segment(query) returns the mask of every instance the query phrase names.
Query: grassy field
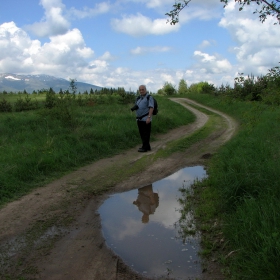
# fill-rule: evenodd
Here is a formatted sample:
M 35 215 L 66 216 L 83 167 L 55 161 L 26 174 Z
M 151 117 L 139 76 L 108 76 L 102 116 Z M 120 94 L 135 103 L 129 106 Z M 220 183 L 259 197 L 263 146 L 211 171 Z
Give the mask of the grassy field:
M 207 219 L 212 222 L 211 226 L 202 229 L 214 234 L 220 234 L 213 229 L 213 222 L 220 219 L 224 239 L 222 245 L 218 243 L 214 244 L 205 240 L 205 246 L 208 251 L 225 249 L 220 257 L 220 262 L 226 265 L 226 271 L 229 279 L 249 279 L 253 280 L 260 279 L 273 280 L 280 279 L 280 202 L 280 177 L 279 173 L 280 167 L 280 131 L 279 127 L 280 119 L 280 106 L 268 106 L 258 102 L 247 102 L 224 98 L 219 98 L 205 94 L 185 95 L 201 103 L 224 112 L 230 115 L 240 122 L 240 130 L 234 138 L 222 147 L 212 160 L 208 169 L 208 178 L 200 186 L 197 211 L 197 217 L 207 224 Z
M 104 96 L 101 104 L 95 103 L 90 106 L 79 106 L 68 104 L 66 109 L 62 106 L 49 109 L 45 108 L 20 112 L 10 112 L 0 113 L 0 161 L 1 165 L 0 174 L 0 205 L 24 195 L 31 190 L 80 167 L 98 160 L 102 158 L 111 156 L 127 149 L 141 144 L 135 117 L 135 113 L 130 111 L 133 104 L 120 104 L 112 97 Z M 152 139 L 158 134 L 166 132 L 171 129 L 194 121 L 194 116 L 181 106 L 162 97 L 158 97 L 160 113 L 153 118 Z M 13 102 L 17 102 L 15 96 L 14 98 Z
M 280 166 L 280 131 L 279 127 L 280 115 L 280 106 L 269 106 L 259 102 L 240 101 L 226 97 L 217 97 L 205 94 L 188 94 L 184 96 L 231 115 L 240 122 L 240 129 L 233 139 L 226 143 L 210 161 L 208 168 L 208 178 L 194 187 L 197 195 L 196 217 L 201 220 L 201 229 L 204 233 L 202 254 L 209 255 L 215 251 L 219 253 L 218 259 L 225 267 L 224 271 L 228 279 L 258 279 L 273 280 L 280 279 L 279 265 L 280 261 L 280 178 L 279 174 Z M 42 108 L 28 111 L 0 113 L 0 206 L 23 195 L 35 188 L 41 186 L 73 170 L 102 158 L 113 155 L 141 144 L 135 120 L 135 114 L 130 111 L 131 103 L 122 104 L 113 96 L 104 96 L 101 101 L 92 103 L 88 106 L 79 106 L 55 107 L 50 109 Z M 152 138 L 155 139 L 157 134 L 166 132 L 171 129 L 194 121 L 194 116 L 180 105 L 170 101 L 166 97 L 158 96 L 159 114 L 153 120 Z M 172 143 L 166 152 L 171 152 L 203 138 L 206 131 L 201 131 L 192 138 Z M 212 227 L 216 221 L 220 221 L 220 226 Z M 8 102 L 17 102 L 14 95 Z

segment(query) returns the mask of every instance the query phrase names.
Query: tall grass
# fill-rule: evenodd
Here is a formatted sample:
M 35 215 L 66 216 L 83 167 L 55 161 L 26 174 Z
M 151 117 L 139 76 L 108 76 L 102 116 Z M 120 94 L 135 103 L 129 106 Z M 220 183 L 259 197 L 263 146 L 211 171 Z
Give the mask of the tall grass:
M 0 205 L 24 194 L 36 187 L 42 186 L 48 182 L 82 166 L 105 157 L 111 156 L 129 148 L 134 147 L 141 142 L 136 124 L 135 113 L 129 111 L 133 104 L 122 104 L 108 97 L 103 97 L 103 104 L 97 103 L 82 107 L 71 103 L 49 109 L 45 108 L 20 112 L 10 112 L 0 113 Z M 194 116 L 181 106 L 162 97 L 158 97 L 159 109 L 159 114 L 153 118 L 152 135 L 153 140 L 158 133 L 163 133 L 171 129 L 194 121 Z
M 254 102 L 244 102 L 201 94 L 188 96 L 204 104 L 223 111 L 233 116 L 239 120 L 241 125 L 239 133 L 229 142 L 223 146 L 211 161 L 208 171 L 207 185 L 216 193 L 219 202 L 216 206 L 216 210 L 221 213 L 223 224 L 223 231 L 228 244 L 227 248 L 228 252 L 234 252 L 226 261 L 231 271 L 229 278 L 234 279 L 260 279 L 273 280 L 280 279 L 280 204 L 280 177 L 279 173 L 280 167 L 280 148 L 279 144 L 280 136 L 279 122 L 280 118 L 280 108 Z

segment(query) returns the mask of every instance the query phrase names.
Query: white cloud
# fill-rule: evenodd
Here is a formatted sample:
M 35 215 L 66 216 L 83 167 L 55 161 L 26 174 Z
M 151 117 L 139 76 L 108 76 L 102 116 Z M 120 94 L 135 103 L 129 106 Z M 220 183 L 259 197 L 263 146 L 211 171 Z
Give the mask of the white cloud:
M 156 46 L 152 47 L 138 47 L 134 49 L 130 50 L 131 54 L 135 55 L 139 55 L 149 53 L 153 53 L 166 52 L 170 51 L 171 48 L 170 47 L 162 46 Z
M 180 70 L 179 70 L 177 71 L 176 71 L 175 75 L 178 81 L 179 80 L 180 80 L 184 78 L 184 71 Z
M 210 46 L 210 42 L 207 40 L 203 40 L 203 41 L 199 46 L 200 49 L 205 48 L 209 46 Z
M 50 42 L 46 43 L 42 45 L 38 40 L 31 40 L 27 33 L 18 27 L 12 22 L 0 25 L 0 73 L 3 72 L 37 74 L 46 74 L 68 79 L 74 76 L 77 80 L 105 87 L 123 87 L 128 90 L 137 90 L 139 84 L 146 84 L 149 91 L 155 92 L 163 86 L 164 82 L 169 82 L 177 86 L 181 78 L 185 78 L 190 83 L 212 78 L 210 74 L 210 69 L 221 69 L 226 70 L 227 63 L 223 59 L 200 52 L 196 53 L 196 68 L 190 69 L 179 69 L 175 70 L 162 68 L 139 71 L 130 68 L 120 67 L 115 68 L 110 65 L 110 61 L 114 58 L 110 52 L 106 51 L 98 58 L 94 59 L 94 51 L 86 46 L 81 32 L 77 29 L 69 30 L 66 34 L 50 37 Z M 140 49 L 140 51 L 168 51 L 163 47 L 152 47 L 154 48 Z M 202 77 L 200 67 L 204 69 L 208 69 Z
M 123 87 L 128 90 L 137 90 L 140 84 L 146 84 L 149 91 L 156 92 L 167 81 L 177 86 L 181 78 L 188 79 L 188 83 L 202 81 L 200 67 L 193 70 L 192 75 L 187 75 L 186 70 L 157 69 L 150 69 L 141 71 L 128 68 L 120 67 L 114 68 L 109 64 L 113 57 L 110 52 L 106 52 L 97 59 L 93 59 L 94 55 L 94 51 L 86 46 L 81 32 L 77 29 L 70 30 L 65 35 L 52 36 L 49 42 L 42 45 L 38 40 L 31 40 L 27 33 L 18 27 L 12 22 L 0 25 L 0 72 L 22 73 L 35 74 L 41 73 L 63 78 L 67 78 L 75 76 L 76 80 L 106 87 Z M 208 61 L 221 67 L 217 61 L 220 59 L 209 58 L 206 54 L 198 53 L 197 66 L 200 63 L 205 64 L 204 60 Z M 202 77 L 210 79 L 211 75 L 208 73 Z M 154 52 L 157 48 L 147 49 Z M 157 47 L 163 51 L 168 49 Z M 207 64 L 202 67 L 210 67 Z
M 78 29 L 69 30 L 66 34 L 51 37 L 49 42 L 42 45 L 38 40 L 31 40 L 27 33 L 18 27 L 12 22 L 0 25 L 0 73 L 3 72 L 34 74 L 46 74 L 67 79 L 74 76 L 78 80 L 106 87 L 124 87 L 128 89 L 136 90 L 140 84 L 148 84 L 149 90 L 156 91 L 164 84 L 161 78 L 162 70 L 136 71 L 129 68 L 118 67 L 114 68 L 108 63 L 113 57 L 109 52 L 105 52 L 102 56 L 97 59 L 93 59 L 94 55 L 94 51 L 86 46 L 81 33 Z M 172 73 L 167 71 L 168 77 L 172 78 Z
M 108 51 L 107 51 L 99 58 L 100 60 L 111 61 L 117 59 Z
M 223 60 L 215 56 L 211 56 L 201 52 L 196 53 L 196 68 L 190 69 L 179 69 L 175 70 L 162 68 L 139 71 L 130 68 L 120 67 L 115 68 L 110 65 L 110 61 L 114 58 L 110 52 L 106 51 L 98 58 L 94 59 L 94 51 L 86 46 L 81 32 L 77 29 L 69 30 L 66 34 L 50 37 L 50 42 L 46 43 L 42 45 L 38 40 L 31 40 L 27 33 L 18 27 L 12 22 L 0 25 L 0 73 L 3 72 L 37 74 L 46 74 L 63 78 L 75 77 L 77 80 L 105 87 L 123 87 L 128 90 L 137 90 L 140 84 L 146 84 L 149 91 L 155 92 L 163 86 L 164 82 L 169 82 L 177 86 L 181 78 L 185 78 L 189 84 L 192 82 L 198 82 L 205 79 L 212 81 L 211 71 L 207 71 L 201 77 L 200 64 L 201 68 L 210 69 L 215 67 L 225 70 L 227 65 Z M 154 47 L 143 50 L 147 51 L 167 51 L 167 49 L 160 47 Z
M 61 0 L 41 0 L 40 3 L 43 7 L 45 10 L 45 16 L 42 20 L 41 22 L 37 22 L 31 25 L 27 25 L 25 29 L 29 30 L 39 37 L 47 37 L 56 35 L 61 34 L 65 34 L 68 30 L 70 26 L 70 24 L 67 20 L 63 15 L 63 11 L 65 7 Z
M 117 31 L 131 35 L 137 37 L 147 35 L 161 35 L 166 34 L 172 32 L 178 31 L 180 27 L 180 24 L 173 26 L 166 24 L 166 19 L 157 19 L 153 20 L 139 13 L 137 15 L 123 16 L 122 19 L 112 19 L 111 24 L 112 28 Z
M 92 58 L 94 53 L 91 49 L 86 46 L 81 33 L 78 29 L 74 29 L 67 32 L 67 34 L 50 37 L 50 42 L 46 43 L 43 45 L 37 40 L 31 40 L 27 33 L 18 27 L 12 22 L 0 25 L 0 72 L 29 73 L 40 73 L 61 76 L 61 73 L 66 74 L 67 73 L 76 72 L 78 67 L 86 67 L 88 63 L 88 59 Z
M 72 7 L 69 12 L 70 15 L 75 17 L 76 18 L 81 18 L 92 17 L 106 13 L 110 11 L 112 6 L 109 3 L 105 2 L 100 2 L 102 3 L 97 3 L 94 8 L 90 8 L 86 7 L 82 10 L 78 10 L 78 9 Z
M 183 24 L 189 22 L 193 20 L 201 20 L 206 21 L 208 20 L 220 18 L 222 14 L 223 10 L 222 7 L 224 6 L 216 0 L 192 0 L 189 5 L 182 10 L 179 15 L 179 19 L 182 25 Z M 171 6 L 170 11 L 172 8 Z
M 172 74 L 165 73 L 161 73 L 161 74 L 160 76 L 162 81 L 167 82 L 168 82 L 174 85 L 176 84 L 176 80 L 173 78 L 175 78 L 172 72 Z
M 146 5 L 149 8 L 154 8 L 156 9 L 161 8 L 169 9 L 171 10 L 173 5 L 175 2 L 175 0 L 125 0 L 124 2 L 142 3 Z M 218 0 L 206 0 L 208 1 L 202 0 L 192 0 L 189 6 L 198 5 L 200 5 L 209 7 L 218 6 L 216 5 L 220 3 L 216 1 Z
M 136 90 L 140 84 L 146 84 L 149 90 L 155 92 L 163 86 L 164 82 L 169 82 L 177 86 L 181 78 L 186 80 L 188 84 L 205 81 L 218 85 L 232 82 L 237 72 L 260 74 L 264 74 L 280 60 L 280 29 L 268 20 L 263 24 L 259 22 L 258 16 L 251 13 L 255 10 L 246 9 L 240 13 L 232 0 L 225 10 L 219 25 L 229 31 L 235 43 L 231 48 L 236 57 L 237 62 L 235 65 L 223 56 L 217 53 L 212 53 L 205 51 L 206 47 L 213 45 L 217 46 L 219 42 L 211 41 L 211 35 L 200 44 L 193 54 L 194 65 L 186 67 L 183 62 L 181 69 L 172 69 L 160 67 L 156 69 L 137 70 L 127 67 L 112 67 L 111 62 L 116 59 L 113 47 L 110 51 L 106 50 L 107 46 L 104 44 L 98 57 L 94 57 L 94 50 L 86 45 L 83 35 L 77 28 L 69 29 L 69 23 L 64 16 L 65 8 L 60 0 L 45 0 L 40 2 L 45 10 L 45 17 L 42 21 L 42 29 L 40 35 L 44 34 L 49 37 L 49 41 L 43 44 L 38 40 L 32 40 L 26 32 L 11 22 L 0 25 L 0 72 L 22 73 L 35 74 L 42 73 L 64 78 L 74 77 L 78 80 L 106 87 L 124 87 L 128 89 Z M 162 35 L 179 30 L 180 25 L 172 26 L 166 24 L 166 19 L 153 19 L 140 14 L 124 16 L 120 19 L 115 19 L 111 22 L 114 30 L 134 36 L 155 35 Z M 214 0 L 207 2 L 200 0 L 192 0 L 192 5 L 184 10 L 186 22 L 191 19 L 205 19 L 218 15 L 218 8 L 211 15 L 210 2 L 214 7 Z M 111 9 L 109 2 L 101 2 L 92 9 L 76 10 L 71 8 L 70 13 L 79 19 L 107 12 Z M 143 54 L 167 52 L 172 49 L 165 46 L 157 46 L 149 47 L 144 45 L 131 49 L 130 54 L 137 56 Z M 168 1 L 138 1 L 151 8 L 162 5 L 169 5 Z M 203 9 L 199 11 L 196 5 L 202 5 Z M 170 65 L 164 61 L 163 65 Z M 207 10 L 204 5 L 209 5 Z M 36 29 L 36 24 L 31 26 Z
M 280 30 L 278 26 L 273 25 L 274 21 L 274 18 L 269 18 L 263 23 L 260 22 L 257 14 L 252 14 L 255 10 L 256 6 L 252 5 L 245 7 L 242 11 L 238 11 L 238 5 L 232 0 L 225 9 L 224 17 L 220 21 L 219 25 L 227 29 L 236 43 L 236 45 L 233 49 L 239 64 L 238 72 L 243 72 L 248 74 L 252 73 L 258 75 L 267 73 L 268 69 L 276 65 L 279 60 L 280 62 Z
M 176 76 L 176 71 L 168 69 L 152 69 L 140 71 L 136 71 L 129 68 L 125 68 L 121 67 L 115 68 L 112 67 L 108 64 L 104 64 L 103 68 L 99 65 L 98 69 L 94 73 L 93 69 L 83 69 L 80 73 L 80 81 L 85 81 L 94 84 L 106 87 L 123 87 L 127 90 L 132 90 L 136 91 L 140 84 L 145 84 L 148 90 L 154 92 L 161 88 L 166 81 L 170 82 L 175 85 L 177 85 L 182 77 L 178 71 L 178 76 Z M 100 70 L 103 69 L 103 72 Z
M 174 5 L 174 0 L 123 0 L 120 2 L 124 2 L 141 3 L 145 5 L 147 6 L 145 7 L 151 8 L 168 7 L 172 7 L 173 3 Z
M 174 3 L 174 0 L 148 0 L 144 1 L 146 4 L 148 8 L 156 8 L 165 6 L 170 5 L 171 8 Z
M 87 59 L 92 58 L 94 51 L 86 47 L 83 39 L 82 35 L 78 29 L 74 29 L 69 31 L 65 34 L 52 37 L 50 42 L 43 45 L 40 50 L 36 55 L 32 56 L 34 63 L 42 66 L 44 70 L 56 68 L 58 72 L 59 71 L 67 71 L 68 68 L 71 71 L 73 71 L 75 67 L 87 67 Z
M 200 51 L 195 51 L 194 54 L 195 59 L 199 62 L 197 68 L 203 69 L 204 74 L 205 73 L 211 73 L 216 74 L 227 73 L 232 70 L 232 66 L 228 60 L 226 59 L 222 59 L 214 55 L 210 55 L 206 53 L 204 53 Z
M 14 72 L 15 69 L 24 69 L 26 73 L 32 69 L 32 65 L 30 65 L 30 56 L 37 54 L 42 44 L 37 40 L 32 41 L 26 33 L 26 32 L 16 26 L 14 22 L 8 22 L 0 25 L 0 72 Z
M 215 45 L 216 45 L 216 41 L 214 40 L 203 40 L 199 46 L 197 47 L 200 49 L 204 49 L 210 46 Z

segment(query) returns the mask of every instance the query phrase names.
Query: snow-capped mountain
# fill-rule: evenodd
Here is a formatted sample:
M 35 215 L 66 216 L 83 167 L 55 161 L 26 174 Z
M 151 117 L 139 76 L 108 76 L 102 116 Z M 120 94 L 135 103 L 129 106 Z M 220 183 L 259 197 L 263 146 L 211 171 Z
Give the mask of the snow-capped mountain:
M 34 91 L 52 88 L 55 92 L 60 92 L 60 89 L 65 90 L 69 89 L 70 81 L 68 80 L 47 75 L 21 75 L 8 73 L 0 74 L 0 92 L 6 91 L 7 92 L 17 92 L 26 90 L 26 92 L 31 93 Z M 76 82 L 77 91 L 82 93 L 87 90 L 89 92 L 92 88 L 95 92 L 95 89 L 100 90 L 101 87 L 86 83 Z

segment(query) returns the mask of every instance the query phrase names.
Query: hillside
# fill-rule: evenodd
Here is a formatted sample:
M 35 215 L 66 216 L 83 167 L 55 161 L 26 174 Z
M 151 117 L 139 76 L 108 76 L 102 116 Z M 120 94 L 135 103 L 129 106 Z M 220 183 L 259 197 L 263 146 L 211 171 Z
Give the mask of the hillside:
M 39 90 L 52 88 L 55 92 L 59 92 L 60 89 L 65 90 L 69 89 L 69 84 L 70 84 L 69 80 L 68 80 L 47 75 L 20 75 L 8 73 L 0 74 L 0 92 L 6 91 L 9 92 L 17 92 L 26 90 L 28 93 L 32 93 L 35 89 L 35 91 Z M 77 92 L 83 92 L 87 90 L 89 92 L 91 88 L 95 91 L 96 89 L 100 91 L 101 87 L 94 85 L 80 82 L 76 82 Z

